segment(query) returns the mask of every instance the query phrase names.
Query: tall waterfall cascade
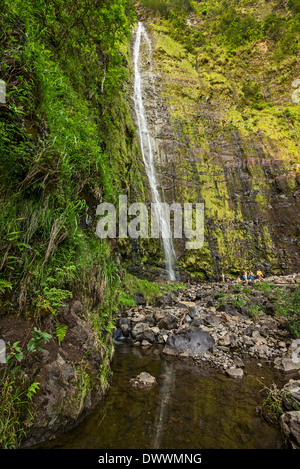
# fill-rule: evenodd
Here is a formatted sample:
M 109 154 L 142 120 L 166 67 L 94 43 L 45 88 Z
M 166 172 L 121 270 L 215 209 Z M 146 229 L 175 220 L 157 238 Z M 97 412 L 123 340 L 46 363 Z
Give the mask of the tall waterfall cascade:
M 156 218 L 159 224 L 160 236 L 162 240 L 167 273 L 170 280 L 175 280 L 174 264 L 175 258 L 175 253 L 173 244 L 169 217 L 165 217 L 165 211 L 163 207 L 163 201 L 159 190 L 158 181 L 155 165 L 154 156 L 154 151 L 152 141 L 152 137 L 149 131 L 145 109 L 143 102 L 143 91 L 142 74 L 140 70 L 141 46 L 144 42 L 148 54 L 147 63 L 151 65 L 151 59 L 152 51 L 150 39 L 143 24 L 140 21 L 138 24 L 134 46 L 133 62 L 134 64 L 134 103 L 138 129 L 141 151 L 144 164 L 149 183 L 153 203 L 155 204 Z

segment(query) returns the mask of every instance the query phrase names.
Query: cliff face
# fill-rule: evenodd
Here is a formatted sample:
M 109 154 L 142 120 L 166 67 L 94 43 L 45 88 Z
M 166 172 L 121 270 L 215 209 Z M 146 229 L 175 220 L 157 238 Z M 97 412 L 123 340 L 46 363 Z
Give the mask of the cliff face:
M 0 447 L 7 448 L 17 447 L 27 431 L 31 443 L 47 438 L 63 427 L 71 426 L 94 406 L 106 389 L 113 349 L 111 335 L 113 314 L 118 304 L 120 285 L 120 266 L 116 263 L 109 242 L 96 237 L 96 207 L 103 200 L 114 203 L 122 191 L 130 197 L 143 197 L 142 171 L 127 92 L 129 77 L 127 63 L 130 33 L 135 17 L 129 2 L 105 0 L 92 5 L 84 1 L 73 2 L 6 0 L 0 2 L 0 213 L 0 339 L 6 346 L 6 363 L 0 356 Z
M 288 22 L 288 18 L 295 18 L 286 9 L 273 11 L 275 7 L 262 1 L 247 10 L 235 10 L 237 18 L 247 18 L 250 14 L 259 19 L 260 31 L 256 40 L 251 40 L 251 29 L 242 45 L 225 42 L 225 33 L 217 35 L 217 27 L 222 18 L 222 11 L 209 10 L 203 15 L 203 4 L 192 2 L 194 9 L 192 13 L 183 15 L 184 24 L 179 35 L 176 31 L 174 20 L 140 8 L 139 15 L 152 37 L 152 64 L 144 63 L 145 104 L 147 109 L 149 124 L 155 137 L 157 165 L 160 169 L 162 190 L 168 202 L 203 202 L 205 207 L 205 242 L 202 250 L 184 250 L 184 239 L 176 244 L 180 271 L 187 270 L 193 277 L 214 278 L 222 271 L 233 274 L 240 273 L 242 269 L 255 269 L 260 266 L 266 273 L 288 273 L 300 270 L 300 210 L 299 107 L 295 80 L 300 76 L 299 58 L 293 50 L 283 53 L 282 48 L 266 30 L 270 15 Z M 215 20 L 215 28 L 210 26 Z

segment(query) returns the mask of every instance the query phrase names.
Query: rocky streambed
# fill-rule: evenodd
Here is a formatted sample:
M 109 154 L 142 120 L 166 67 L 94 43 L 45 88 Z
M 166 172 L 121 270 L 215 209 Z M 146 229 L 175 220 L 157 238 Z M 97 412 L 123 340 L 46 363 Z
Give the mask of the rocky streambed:
M 214 367 L 232 379 L 242 379 L 246 372 L 243 360 L 251 358 L 257 359 L 258 366 L 268 365 L 295 379 L 290 379 L 287 385 L 280 391 L 275 388 L 274 397 L 282 411 L 279 422 L 285 447 L 300 448 L 300 367 L 299 350 L 300 342 L 292 334 L 286 317 L 278 314 L 278 307 L 281 299 L 293 294 L 300 284 L 300 275 L 291 275 L 284 277 L 271 277 L 266 283 L 254 282 L 247 284 L 220 283 L 197 285 L 189 285 L 159 299 L 155 305 L 148 305 L 140 294 L 137 299 L 140 304 L 119 317 L 114 335 L 115 341 L 131 341 L 136 347 L 149 348 L 157 343 L 164 347 L 162 353 L 183 359 L 190 359 L 200 367 Z M 143 385 L 139 378 L 136 384 Z
M 271 363 L 277 368 L 285 372 L 300 373 L 300 360 L 294 359 L 298 344 L 292 336 L 286 318 L 275 316 L 276 304 L 270 301 L 270 291 L 265 291 L 256 283 L 244 285 L 221 283 L 197 285 L 188 285 L 186 289 L 180 288 L 176 292 L 158 299 L 155 305 L 147 305 L 140 294 L 138 298 L 139 306 L 130 309 L 117 320 L 117 328 L 114 334 L 115 340 L 130 340 L 135 346 L 150 347 L 154 344 L 162 344 L 164 353 L 182 358 L 191 358 L 202 366 L 206 364 L 222 369 L 229 376 L 239 378 L 243 377 L 243 357 L 253 357 Z M 292 291 L 300 280 L 300 275 L 283 277 L 272 277 L 267 280 L 272 283 L 272 288 L 288 291 Z M 246 290 L 245 298 L 241 297 Z
M 58 435 L 56 439 L 46 442 L 44 447 L 130 448 L 161 447 L 170 448 L 195 447 L 234 448 L 245 447 L 274 448 L 281 444 L 278 438 L 279 428 L 267 424 L 263 409 L 264 397 L 261 391 L 270 392 L 273 383 L 283 388 L 274 388 L 274 402 L 282 411 L 278 421 L 285 446 L 300 449 L 300 367 L 297 358 L 297 346 L 286 318 L 277 312 L 281 300 L 295 293 L 299 285 L 300 275 L 293 276 L 268 278 L 265 283 L 239 284 L 229 283 L 187 284 L 148 303 L 142 293 L 135 294 L 138 305 L 119 314 L 114 332 L 115 352 L 112 363 L 113 375 L 108 394 L 94 411 L 72 431 Z M 161 291 L 167 291 L 165 283 Z M 182 431 L 178 432 L 178 424 Z

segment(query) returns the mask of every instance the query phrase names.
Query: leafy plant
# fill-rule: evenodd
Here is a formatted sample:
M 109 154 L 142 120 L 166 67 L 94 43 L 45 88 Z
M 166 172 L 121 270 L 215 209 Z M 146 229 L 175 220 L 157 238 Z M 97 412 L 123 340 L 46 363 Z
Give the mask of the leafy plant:
M 300 1 L 298 0 L 288 0 L 287 4 L 288 8 L 289 8 L 296 14 L 300 13 Z
M 279 423 L 279 419 L 284 412 L 284 408 L 283 403 L 286 399 L 295 411 L 300 411 L 299 401 L 296 399 L 286 391 L 280 390 L 275 383 L 272 383 L 270 387 L 264 386 L 261 392 L 265 393 L 266 395 L 262 405 L 262 415 L 264 419 L 270 423 L 275 425 Z
M 6 364 L 8 364 L 14 359 L 15 359 L 19 362 L 23 361 L 24 355 L 19 346 L 20 341 L 15 341 L 11 347 L 9 343 L 8 344 L 8 348 L 6 356 Z
M 26 397 L 31 401 L 34 396 L 39 388 L 39 383 L 37 382 L 33 382 L 29 387 L 26 393 Z
M 24 427 L 21 422 L 23 416 L 26 409 L 26 386 L 20 372 L 16 373 L 12 373 L 8 367 L 4 374 L 0 379 L 0 447 L 7 449 L 16 448 L 21 440 L 25 433 Z
M 57 321 L 56 326 L 56 336 L 58 340 L 60 346 L 66 334 L 67 330 L 67 326 L 59 323 Z
M 27 345 L 27 350 L 31 353 L 38 351 L 42 351 L 43 349 L 42 344 L 45 344 L 49 342 L 49 341 L 52 337 L 52 335 L 45 332 L 43 332 L 35 327 L 34 328 L 34 329 L 31 334 L 32 334 L 32 338 L 30 340 Z
M 119 296 L 119 305 L 122 307 L 126 308 L 130 308 L 136 306 L 136 303 L 134 299 L 125 292 L 121 292 Z
M 0 279 L 0 294 L 4 293 L 5 291 L 6 290 L 10 290 L 11 292 L 12 288 L 12 284 L 9 282 L 3 279 Z
M 221 290 L 217 291 L 214 294 L 214 299 L 219 299 L 224 297 L 225 295 L 226 297 L 226 293 Z
M 238 294 L 234 300 L 234 303 L 235 307 L 242 307 L 246 305 L 246 301 L 247 301 L 245 297 L 241 294 Z
M 264 312 L 261 306 L 257 304 L 254 304 L 249 306 L 248 311 L 249 315 L 251 316 L 254 321 L 257 321 L 263 312 Z
M 0 447 L 6 449 L 17 448 L 25 433 L 25 425 L 24 423 L 30 414 L 29 404 L 38 389 L 39 383 L 35 382 L 29 386 L 19 363 L 24 359 L 24 355 L 19 346 L 19 342 L 15 342 L 11 347 L 8 342 L 8 353 L 5 367 L 1 370 L 0 379 Z
M 278 290 L 277 293 L 276 310 L 276 314 L 282 316 L 286 316 L 290 330 L 293 335 L 300 338 L 300 288 L 298 288 L 293 292 Z
M 282 399 L 283 395 L 274 382 L 270 387 L 264 386 L 263 391 L 268 393 L 262 405 L 262 415 L 269 423 L 274 424 L 278 424 L 280 416 L 284 413 L 283 412 Z
M 261 281 L 263 282 L 258 282 L 255 284 L 255 288 L 260 291 L 269 291 L 273 289 L 274 287 L 270 282 L 266 281 Z
M 57 313 L 58 308 L 64 305 L 64 301 L 68 298 L 72 297 L 72 293 L 68 290 L 64 290 L 54 287 L 50 288 L 46 285 L 43 290 L 43 296 L 39 295 L 38 296 L 37 304 L 39 312 L 47 312 L 52 314 L 55 316 Z M 51 278 L 47 278 L 48 282 L 51 281 Z

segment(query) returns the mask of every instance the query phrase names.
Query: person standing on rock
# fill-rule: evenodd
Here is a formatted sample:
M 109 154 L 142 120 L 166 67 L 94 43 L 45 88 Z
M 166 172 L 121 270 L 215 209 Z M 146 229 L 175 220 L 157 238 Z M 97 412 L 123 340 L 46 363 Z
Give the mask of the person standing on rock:
M 226 274 L 222 273 L 222 282 L 225 282 L 225 275 Z
M 250 275 L 250 280 L 254 280 L 255 279 L 254 274 L 250 269 L 249 277 Z
M 243 278 L 245 281 L 247 285 L 248 283 L 247 272 L 244 270 L 243 274 Z
M 258 270 L 257 272 L 257 276 L 260 283 L 261 282 L 263 275 L 261 271 L 262 270 Z

